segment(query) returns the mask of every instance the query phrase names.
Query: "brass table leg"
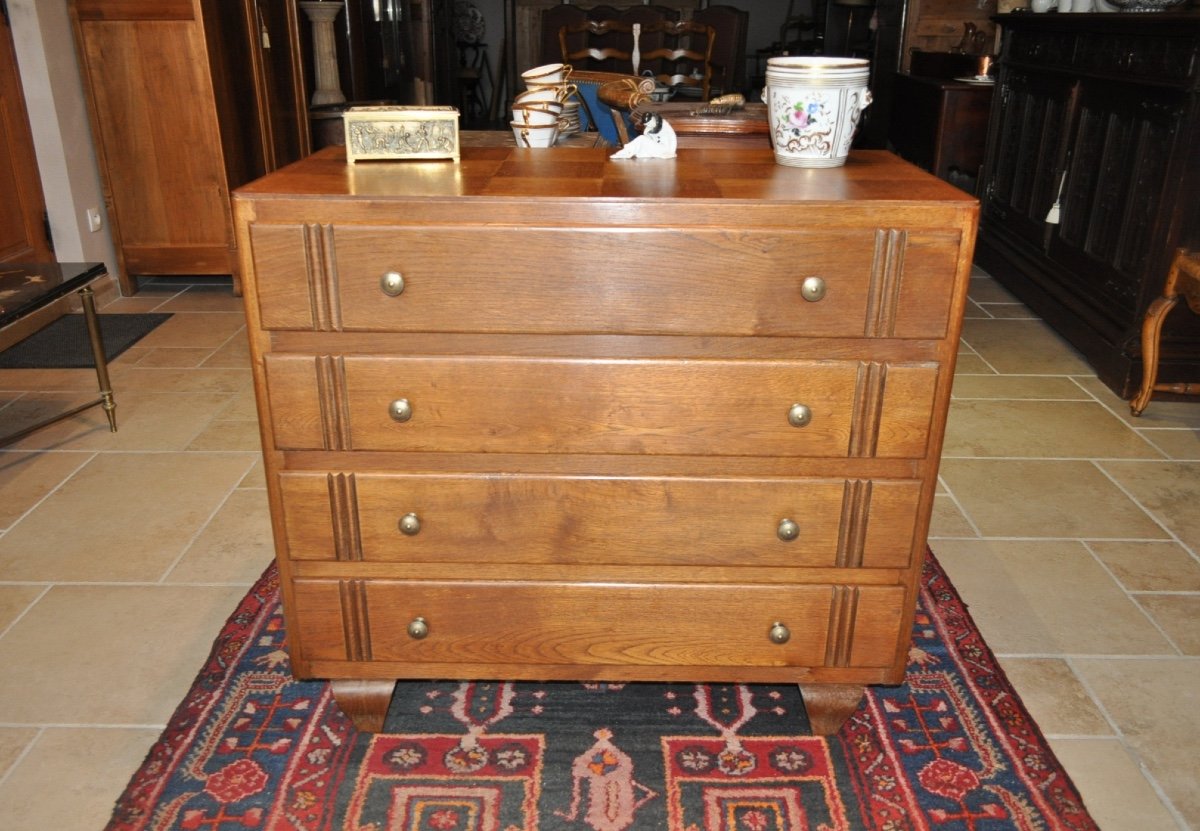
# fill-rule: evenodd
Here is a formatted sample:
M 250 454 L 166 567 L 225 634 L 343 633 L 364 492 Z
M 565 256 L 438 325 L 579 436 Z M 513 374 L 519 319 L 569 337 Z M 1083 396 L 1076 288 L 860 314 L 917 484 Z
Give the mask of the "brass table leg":
M 117 428 L 115 411 L 116 406 L 108 373 L 106 356 L 101 332 L 96 312 L 93 289 L 89 286 L 85 286 L 79 290 L 84 312 L 85 322 L 90 340 L 103 408 L 109 422 L 110 432 L 116 432 Z

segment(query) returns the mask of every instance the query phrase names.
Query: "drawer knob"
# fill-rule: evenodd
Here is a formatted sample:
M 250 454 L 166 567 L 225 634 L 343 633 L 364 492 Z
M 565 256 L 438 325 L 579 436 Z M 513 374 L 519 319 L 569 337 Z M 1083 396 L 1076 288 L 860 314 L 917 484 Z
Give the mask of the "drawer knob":
M 785 518 L 779 522 L 777 530 L 777 535 L 780 540 L 787 541 L 795 540 L 799 535 L 800 529 L 798 524 L 793 519 Z
M 396 271 L 386 271 L 380 279 L 381 290 L 387 295 L 394 297 L 403 293 L 405 286 L 403 275 Z
M 408 624 L 407 630 L 408 634 L 412 639 L 419 640 L 423 639 L 428 636 L 429 630 L 428 625 L 423 617 L 417 617 Z
M 800 403 L 795 403 L 789 409 L 787 417 L 789 423 L 794 427 L 803 427 L 809 424 L 812 419 L 812 410 L 807 406 Z
M 404 534 L 408 536 L 415 536 L 421 531 L 421 523 L 417 514 L 411 512 L 404 515 L 399 522 L 399 530 Z
M 810 276 L 803 280 L 801 286 L 801 295 L 806 301 L 813 302 L 818 302 L 826 295 L 826 283 L 822 277 Z
M 393 401 L 389 406 L 389 415 L 394 421 L 402 423 L 408 421 L 412 418 L 413 412 L 412 406 L 407 399 L 401 398 Z
M 776 621 L 772 625 L 768 634 L 770 640 L 776 644 L 785 644 L 790 638 L 790 631 L 788 627 L 781 622 Z

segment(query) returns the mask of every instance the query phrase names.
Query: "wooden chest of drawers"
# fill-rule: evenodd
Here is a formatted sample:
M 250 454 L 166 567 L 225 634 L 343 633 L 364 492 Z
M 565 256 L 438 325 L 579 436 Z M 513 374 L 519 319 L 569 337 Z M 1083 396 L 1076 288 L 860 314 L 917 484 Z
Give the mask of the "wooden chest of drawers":
M 900 682 L 933 494 L 977 218 L 975 200 L 883 152 L 856 153 L 844 169 L 804 170 L 776 166 L 769 150 L 685 150 L 670 162 L 609 162 L 603 149 L 561 148 L 545 151 L 465 147 L 462 161 L 346 165 L 335 147 L 241 189 L 234 200 L 270 499 L 294 667 L 297 675 L 332 679 L 340 704 L 365 727 L 378 728 L 395 678 L 452 678 L 792 682 L 802 685 L 816 731 L 833 731 L 860 699 L 863 685 Z

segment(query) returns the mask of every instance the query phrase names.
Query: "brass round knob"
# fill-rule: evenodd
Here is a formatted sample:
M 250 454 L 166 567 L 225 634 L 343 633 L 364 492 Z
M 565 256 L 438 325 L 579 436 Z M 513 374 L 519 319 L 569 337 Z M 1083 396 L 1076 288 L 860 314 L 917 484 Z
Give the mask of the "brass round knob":
M 413 410 L 410 403 L 406 398 L 397 399 L 390 403 L 389 408 L 389 415 L 394 421 L 403 423 L 411 419 L 413 414 Z
M 409 636 L 413 639 L 418 640 L 423 639 L 428 636 L 429 630 L 428 625 L 423 617 L 417 617 L 408 624 L 407 631 Z
M 801 295 L 806 301 L 813 302 L 821 301 L 826 293 L 826 284 L 823 278 L 814 276 L 810 276 L 803 280 L 801 286 Z
M 380 277 L 380 285 L 382 290 L 386 295 L 394 297 L 403 293 L 405 286 L 403 275 L 396 271 L 387 271 Z
M 420 532 L 421 528 L 421 523 L 417 514 L 411 512 L 404 515 L 399 521 L 399 530 L 404 534 L 408 536 L 414 536 Z
M 798 524 L 793 519 L 785 518 L 779 522 L 777 530 L 777 535 L 780 540 L 787 541 L 795 540 L 799 535 L 800 529 Z
M 812 419 L 812 410 L 807 406 L 800 403 L 795 403 L 789 408 L 787 416 L 789 423 L 795 427 L 803 427 L 810 423 Z
M 785 644 L 790 638 L 790 631 L 788 627 L 781 622 L 776 621 L 772 625 L 768 634 L 770 640 L 776 644 Z

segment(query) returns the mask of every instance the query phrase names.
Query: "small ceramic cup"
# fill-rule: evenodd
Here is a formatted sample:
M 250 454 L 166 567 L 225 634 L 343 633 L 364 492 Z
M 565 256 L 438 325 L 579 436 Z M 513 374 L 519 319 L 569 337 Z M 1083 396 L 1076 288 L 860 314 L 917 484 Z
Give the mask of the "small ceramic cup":
M 542 84 L 536 83 L 526 90 L 517 94 L 514 99 L 517 103 L 523 103 L 527 101 L 555 101 L 561 103 L 566 101 L 578 91 L 575 84 L 553 83 Z
M 533 84 L 561 84 L 566 82 L 572 72 L 573 66 L 561 63 L 543 64 L 520 73 L 527 86 Z
M 561 105 L 552 106 L 548 105 L 526 104 L 528 105 L 514 104 L 513 109 L 513 122 L 529 126 L 540 126 L 557 124 L 560 118 L 562 110 Z
M 521 148 L 544 148 L 552 146 L 557 139 L 559 128 L 558 123 L 547 125 L 526 125 L 515 121 L 510 123 L 517 146 Z

